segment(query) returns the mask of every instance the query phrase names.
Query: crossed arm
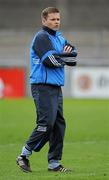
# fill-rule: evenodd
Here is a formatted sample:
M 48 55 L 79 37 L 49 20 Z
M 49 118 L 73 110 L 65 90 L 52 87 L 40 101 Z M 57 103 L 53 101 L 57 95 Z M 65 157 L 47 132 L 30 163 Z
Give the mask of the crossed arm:
M 59 54 L 57 54 L 53 46 L 52 45 L 52 44 L 47 35 L 42 33 L 43 34 L 41 34 L 37 37 L 36 38 L 34 42 L 33 47 L 32 47 L 41 60 L 45 66 L 52 68 L 64 67 L 62 66 L 66 65 L 71 66 L 75 66 L 76 64 L 76 60 L 74 59 L 77 55 L 77 51 L 75 47 L 67 43 L 66 44 L 64 48 L 63 53 Z M 72 57 L 72 61 L 71 59 Z

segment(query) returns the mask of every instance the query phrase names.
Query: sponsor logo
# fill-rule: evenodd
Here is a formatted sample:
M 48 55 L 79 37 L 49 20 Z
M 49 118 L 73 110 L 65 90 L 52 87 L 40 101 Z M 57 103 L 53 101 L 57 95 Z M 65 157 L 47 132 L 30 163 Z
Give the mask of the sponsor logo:
M 90 77 L 87 75 L 82 75 L 78 77 L 77 82 L 78 85 L 80 89 L 85 90 L 86 90 L 90 89 L 92 85 L 92 81 Z

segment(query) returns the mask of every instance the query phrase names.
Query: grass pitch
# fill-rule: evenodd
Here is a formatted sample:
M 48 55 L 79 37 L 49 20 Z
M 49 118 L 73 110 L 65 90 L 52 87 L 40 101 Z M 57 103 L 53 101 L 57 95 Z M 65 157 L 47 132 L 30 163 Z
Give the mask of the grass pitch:
M 0 100 L 0 180 L 50 180 L 48 179 L 57 180 L 108 180 L 109 178 L 109 100 L 84 100 L 64 99 L 64 114 L 66 121 L 67 125 L 64 146 L 62 164 L 69 168 L 73 169 L 73 172 L 69 174 L 52 173 L 47 171 L 47 155 L 48 145 L 46 144 L 44 148 L 38 153 L 33 153 L 30 159 L 31 165 L 33 172 L 27 174 L 20 171 L 15 162 L 16 158 L 20 153 L 26 139 L 27 139 L 35 125 L 35 110 L 34 105 L 32 99 L 28 99 L 10 100 Z

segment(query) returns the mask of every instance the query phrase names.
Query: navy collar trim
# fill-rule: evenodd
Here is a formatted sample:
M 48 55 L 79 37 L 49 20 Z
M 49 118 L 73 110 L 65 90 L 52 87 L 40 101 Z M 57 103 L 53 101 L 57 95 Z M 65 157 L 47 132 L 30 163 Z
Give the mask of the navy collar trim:
M 54 36 L 56 35 L 56 31 L 51 29 L 46 26 L 41 27 L 44 28 L 42 29 L 48 32 L 48 33 Z

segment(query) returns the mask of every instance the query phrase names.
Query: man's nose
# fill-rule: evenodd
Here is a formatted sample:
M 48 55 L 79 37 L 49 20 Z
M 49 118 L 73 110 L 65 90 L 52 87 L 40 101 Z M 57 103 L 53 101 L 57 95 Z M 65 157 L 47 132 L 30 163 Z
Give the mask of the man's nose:
M 58 24 L 59 24 L 59 21 L 58 20 L 54 21 Z

